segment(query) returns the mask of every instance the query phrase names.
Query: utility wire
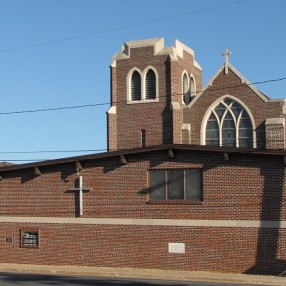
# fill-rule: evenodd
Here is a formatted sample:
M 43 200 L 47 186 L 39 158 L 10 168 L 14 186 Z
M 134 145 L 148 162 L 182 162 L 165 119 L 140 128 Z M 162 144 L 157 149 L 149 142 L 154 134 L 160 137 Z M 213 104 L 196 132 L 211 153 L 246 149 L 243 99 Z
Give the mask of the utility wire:
M 245 2 L 249 1 L 247 0 L 239 0 L 241 1 L 237 1 L 225 4 L 213 6 L 211 7 L 198 10 L 194 11 L 187 12 L 171 16 L 160 18 L 153 20 L 136 23 L 119 27 L 116 27 L 99 31 L 64 38 L 55 40 L 32 44 L 18 47 L 0 50 L 0 53 L 5 53 L 10 52 L 37 47 L 49 45 L 78 39 L 90 37 L 98 35 L 117 31 L 124 30 L 140 26 L 166 21 L 181 17 L 187 16 L 188 15 L 201 13 L 209 11 L 239 4 Z
M 32 151 L 10 151 L 0 152 L 0 154 L 27 154 L 46 153 L 71 153 L 76 152 L 74 153 L 81 152 L 105 152 L 108 150 L 105 148 L 103 149 L 95 149 L 75 150 L 52 150 Z M 5 161 L 33 161 L 54 160 L 52 159 L 19 159 L 13 160 L 15 159 L 9 160 L 8 159 L 2 160 L 0 158 L 0 162 Z M 272 143 L 286 143 L 286 139 L 272 139 L 270 140 L 265 140 L 265 144 L 270 141 Z M 260 143 L 259 139 L 255 141 L 249 141 L 246 143 L 256 144 L 260 144 Z M 220 146 L 214 145 L 203 145 L 206 146 L 215 146 L 219 147 Z M 220 147 L 231 147 L 233 146 L 229 146 L 225 145 Z M 258 149 L 260 148 L 254 148 L 254 150 Z M 243 147 L 236 147 L 239 148 L 245 148 Z M 116 151 L 111 149 L 110 151 Z
M 7 115 L 19 114 L 32 113 L 42 112 L 57 111 L 73 109 L 85 108 L 92 107 L 102 106 L 106 105 L 110 105 L 110 102 L 105 102 L 101 103 L 89 104 L 84 105 L 68 106 L 64 107 L 48 108 L 39 109 L 31 110 L 18 111 L 4 112 L 0 112 L 0 116 Z M 247 86 L 262 84 L 273 82 L 276 82 L 286 80 L 286 77 L 282 77 L 282 78 L 266 80 L 264 81 L 260 81 L 252 83 L 242 83 L 238 85 L 226 86 L 225 87 L 213 88 L 211 89 L 212 91 L 223 90 L 225 89 L 239 87 L 245 85 L 249 85 Z M 112 102 L 114 103 L 118 103 L 127 102 L 124 100 L 120 101 Z M 179 93 L 171 95 L 172 96 L 183 95 L 185 94 Z M 197 94 L 204 91 L 204 90 L 193 92 Z M 165 98 L 169 96 L 167 96 L 161 96 L 158 98 Z

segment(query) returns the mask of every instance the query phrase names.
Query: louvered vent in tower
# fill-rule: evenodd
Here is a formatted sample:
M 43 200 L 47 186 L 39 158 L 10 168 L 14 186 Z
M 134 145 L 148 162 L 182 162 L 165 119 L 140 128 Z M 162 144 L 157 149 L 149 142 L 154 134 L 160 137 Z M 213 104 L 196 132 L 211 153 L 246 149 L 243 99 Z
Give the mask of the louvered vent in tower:
M 140 72 L 134 71 L 132 75 L 131 82 L 131 100 L 133 101 L 137 100 L 141 100 L 141 77 L 139 73 Z
M 146 99 L 156 99 L 156 76 L 154 71 L 150 69 L 147 73 L 146 78 Z

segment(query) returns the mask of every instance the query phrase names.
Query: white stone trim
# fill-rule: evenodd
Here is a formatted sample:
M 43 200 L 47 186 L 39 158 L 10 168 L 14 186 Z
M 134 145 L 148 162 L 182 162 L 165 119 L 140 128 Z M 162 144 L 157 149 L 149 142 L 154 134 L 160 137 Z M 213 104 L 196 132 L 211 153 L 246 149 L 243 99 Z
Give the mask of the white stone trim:
M 151 102 L 156 100 L 159 101 L 159 75 L 156 69 L 152 66 L 147 66 L 144 70 L 141 77 L 141 86 L 142 100 L 148 101 L 152 101 Z M 155 73 L 156 87 L 156 97 L 155 99 L 151 99 L 147 100 L 146 97 L 146 77 L 147 73 L 150 69 L 151 70 Z
M 259 98 L 261 98 L 264 102 L 275 101 L 270 99 L 259 91 L 254 85 L 253 85 L 241 74 L 229 63 L 228 64 L 228 68 L 230 69 L 240 78 L 241 82 L 247 84 L 249 87 L 251 89 L 257 94 Z M 212 86 L 213 82 L 217 77 L 220 73 L 224 71 L 225 65 L 223 64 L 212 77 L 208 82 L 204 88 L 200 91 L 194 99 L 189 106 L 189 108 L 191 108 L 199 98 L 207 89 L 210 86 Z M 282 100 L 277 100 L 280 101 L 284 101 Z
M 195 96 L 196 96 L 196 92 L 197 88 L 196 85 L 196 81 L 194 75 L 191 73 L 189 77 L 190 77 L 190 87 L 192 87 L 192 83 L 191 83 L 193 80 L 193 91 L 191 90 L 191 94 L 194 95 L 192 94 L 193 92 Z
M 180 110 L 181 108 L 180 104 L 177 102 L 171 102 L 170 105 L 170 109 L 173 110 Z
M 92 225 L 112 225 L 153 226 L 164 226 L 187 227 L 216 227 L 239 228 L 275 228 L 286 229 L 286 221 L 274 221 L 240 220 L 211 220 L 169 219 L 144 219 L 122 218 L 78 218 L 56 217 L 8 217 L 2 216 L 0 219 L 0 223 L 17 223 L 52 224 L 74 224 L 85 225 L 83 224 Z
M 116 106 L 111 106 L 107 112 L 109 114 L 116 114 Z
M 191 127 L 191 125 L 189 124 L 183 124 L 181 128 L 181 130 L 186 130 L 190 131 Z
M 183 51 L 185 51 L 193 56 L 194 60 L 194 66 L 199 69 L 202 70 L 201 66 L 199 65 L 197 61 L 195 61 L 195 57 L 194 52 L 191 48 L 187 46 L 178 40 L 176 39 L 174 44 L 177 56 L 180 56 L 178 57 L 183 58 Z
M 140 74 L 141 80 L 141 99 L 142 97 L 142 73 L 140 69 L 136 67 L 133 67 L 128 73 L 126 80 L 127 98 L 127 102 L 132 101 L 131 98 L 131 79 L 134 71 L 136 71 Z
M 147 103 L 154 102 L 158 102 L 159 100 L 159 76 L 157 71 L 154 67 L 150 66 L 148 66 L 144 69 L 143 73 L 138 67 L 133 67 L 128 73 L 126 80 L 127 98 L 127 104 Z M 154 99 L 146 99 L 146 89 L 145 91 L 146 85 L 146 81 L 145 83 L 147 73 L 150 69 L 155 73 L 156 79 L 156 98 Z M 141 80 L 141 100 L 131 100 L 131 81 L 132 75 L 134 71 L 136 71 L 140 74 Z
M 266 126 L 273 125 L 280 125 L 284 126 L 284 118 L 268 118 L 267 120 L 266 118 L 265 124 Z
M 133 48 L 142 48 L 152 46 L 154 47 L 154 56 L 157 55 L 167 55 L 170 57 L 171 61 L 176 61 L 178 60 L 178 56 L 182 58 L 183 58 L 183 51 L 185 51 L 192 55 L 194 59 L 194 66 L 199 69 L 202 70 L 201 66 L 199 65 L 197 61 L 195 61 L 194 51 L 190 48 L 181 42 L 177 40 L 175 40 L 174 47 L 164 47 L 164 38 L 156 38 L 152 39 L 146 39 L 142 40 L 132 41 L 125 42 L 121 49 L 121 51 L 117 53 L 112 57 L 111 66 L 112 67 L 116 67 L 116 62 L 117 60 L 128 59 L 130 58 L 130 49 Z
M 189 76 L 186 70 L 185 69 L 182 73 L 181 78 L 181 103 L 184 105 L 186 105 L 184 101 L 185 90 L 184 89 L 184 79 L 186 76 L 187 80 L 187 84 L 186 82 L 188 88 L 188 92 L 189 94 L 190 80 Z

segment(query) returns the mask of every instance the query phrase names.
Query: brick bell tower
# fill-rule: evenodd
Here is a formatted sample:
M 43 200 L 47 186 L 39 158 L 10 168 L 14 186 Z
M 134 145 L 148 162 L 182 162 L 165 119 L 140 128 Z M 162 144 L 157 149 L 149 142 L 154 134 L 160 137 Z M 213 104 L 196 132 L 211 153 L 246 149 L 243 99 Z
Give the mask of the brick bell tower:
M 164 47 L 164 38 L 151 39 L 126 42 L 122 48 L 121 52 L 117 53 L 112 59 L 111 68 L 111 106 L 107 112 L 108 132 L 108 151 L 175 143 L 184 143 L 188 142 L 189 131 L 189 124 L 184 124 L 183 119 L 183 110 L 196 94 L 196 90 L 201 90 L 202 81 L 200 65 L 194 60 L 194 52 L 188 47 L 176 40 L 174 47 Z

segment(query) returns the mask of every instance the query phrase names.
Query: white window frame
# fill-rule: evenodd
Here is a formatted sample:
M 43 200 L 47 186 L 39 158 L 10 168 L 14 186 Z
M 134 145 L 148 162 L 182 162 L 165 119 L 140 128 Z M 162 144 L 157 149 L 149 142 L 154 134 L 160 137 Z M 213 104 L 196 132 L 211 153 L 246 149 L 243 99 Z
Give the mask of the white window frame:
M 150 66 L 147 66 L 142 73 L 139 68 L 136 67 L 132 68 L 129 72 L 127 76 L 126 84 L 127 86 L 127 104 L 149 103 L 154 102 L 159 102 L 159 76 L 157 71 L 154 67 Z M 155 99 L 146 99 L 146 77 L 147 73 L 150 69 L 155 73 L 156 81 L 156 95 Z M 141 78 L 141 100 L 132 100 L 131 97 L 131 81 L 132 75 L 134 71 L 136 71 L 140 74 Z
M 184 101 L 184 78 L 186 74 L 187 80 L 188 92 L 191 98 L 196 92 L 196 83 L 194 75 L 192 73 L 190 74 L 185 70 L 184 70 L 181 77 L 181 87 L 182 93 L 181 100 L 183 105 L 188 105 L 191 103 L 186 104 Z M 193 82 L 193 84 L 190 83 Z
M 235 101 L 241 105 L 249 115 L 251 121 L 253 132 L 253 142 L 252 147 L 256 149 L 256 137 L 255 126 L 256 126 L 254 118 L 250 110 L 249 109 L 242 101 L 235 97 L 227 94 L 219 98 L 215 101 L 213 103 L 208 109 L 206 112 L 202 121 L 201 128 L 201 137 L 200 135 L 201 141 L 201 145 L 206 145 L 206 129 L 207 123 L 212 111 L 223 101 L 228 98 Z M 237 122 L 235 122 L 236 130 L 236 146 L 238 146 L 239 139 L 237 130 L 238 126 Z M 219 136 L 220 136 L 219 140 L 220 144 L 219 146 L 222 146 L 222 140 L 221 136 L 222 132 L 221 131 Z M 223 124 L 223 121 L 226 114 L 225 114 L 223 118 L 221 120 L 221 124 Z M 223 125 L 219 126 L 219 129 L 222 130 L 222 126 Z M 233 115 L 233 113 L 229 108 L 229 110 L 232 114 Z M 235 116 L 233 116 L 234 119 L 235 121 Z

